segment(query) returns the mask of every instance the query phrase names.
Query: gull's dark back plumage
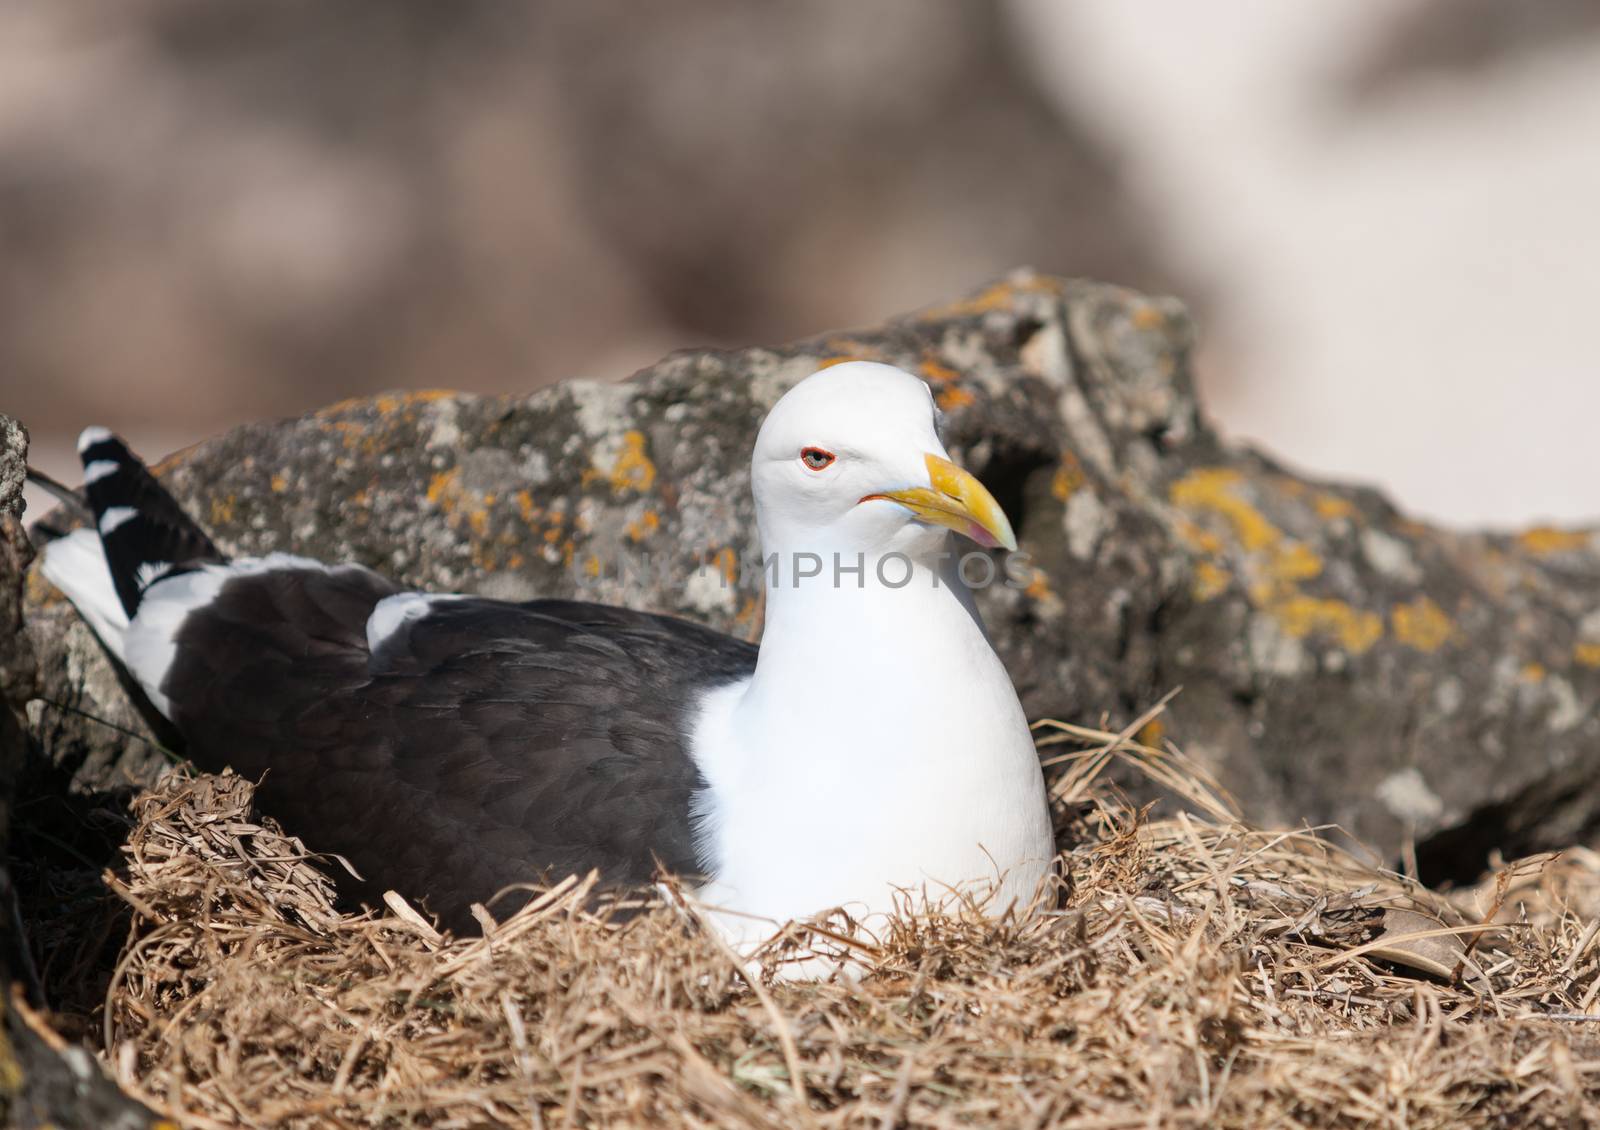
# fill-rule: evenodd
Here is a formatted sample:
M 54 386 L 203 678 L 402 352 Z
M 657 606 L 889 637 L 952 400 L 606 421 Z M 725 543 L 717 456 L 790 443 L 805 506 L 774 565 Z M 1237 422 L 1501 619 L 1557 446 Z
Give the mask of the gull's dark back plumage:
M 177 637 L 177 657 L 162 687 L 196 762 L 260 779 L 259 803 L 315 850 L 345 856 L 364 879 L 350 888 L 369 901 L 391 888 L 418 901 L 454 928 L 470 924 L 469 906 L 512 884 L 539 882 L 599 868 L 608 886 L 647 884 L 659 865 L 682 876 L 697 874 L 691 798 L 703 784 L 685 746 L 687 717 L 700 689 L 750 674 L 756 653 L 752 645 L 675 618 L 574 601 L 546 600 L 517 605 L 473 597 L 437 602 L 368 652 L 366 622 L 377 602 L 399 589 L 364 568 L 270 570 L 230 579 L 213 602 L 190 614 Z M 515 901 L 494 906 L 502 916 Z

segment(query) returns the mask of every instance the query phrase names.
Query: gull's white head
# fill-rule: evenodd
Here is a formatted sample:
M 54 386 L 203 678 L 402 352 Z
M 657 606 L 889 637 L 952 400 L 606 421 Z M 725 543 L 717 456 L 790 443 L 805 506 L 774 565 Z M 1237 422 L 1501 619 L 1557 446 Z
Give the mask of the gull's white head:
M 937 551 L 952 529 L 987 547 L 1017 548 L 1012 529 L 998 503 L 974 477 L 952 464 L 936 430 L 937 413 L 928 385 L 911 374 L 883 363 L 849 362 L 828 367 L 801 381 L 774 405 L 759 431 L 752 459 L 752 481 L 763 545 L 767 551 L 901 553 L 916 556 Z

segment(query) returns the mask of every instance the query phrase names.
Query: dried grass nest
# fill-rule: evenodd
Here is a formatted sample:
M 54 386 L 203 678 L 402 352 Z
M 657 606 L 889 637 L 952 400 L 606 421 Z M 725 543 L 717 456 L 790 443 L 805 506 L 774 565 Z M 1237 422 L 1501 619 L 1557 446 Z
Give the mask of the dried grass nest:
M 1265 831 L 1242 824 L 1219 789 L 1174 749 L 1156 750 L 1119 735 L 1048 723 L 1040 730 L 1071 887 L 1061 909 L 999 924 L 961 913 L 903 921 L 876 949 L 860 982 L 762 984 L 670 901 L 627 919 L 587 909 L 590 881 L 568 880 L 480 938 L 444 939 L 401 902 L 383 916 L 338 914 L 329 879 L 300 842 L 252 813 L 252 786 L 238 777 L 173 775 L 138 799 L 125 869 L 109 879 L 134 914 L 104 1005 L 103 1057 L 122 1085 L 187 1126 L 1081 1126 L 1564 1126 L 1600 1123 L 1600 957 L 1595 946 L 1600 864 L 1585 850 L 1513 864 L 1479 888 L 1444 896 L 1358 861 L 1306 830 Z M 1171 814 L 1132 805 L 1103 772 L 1116 762 L 1183 799 Z

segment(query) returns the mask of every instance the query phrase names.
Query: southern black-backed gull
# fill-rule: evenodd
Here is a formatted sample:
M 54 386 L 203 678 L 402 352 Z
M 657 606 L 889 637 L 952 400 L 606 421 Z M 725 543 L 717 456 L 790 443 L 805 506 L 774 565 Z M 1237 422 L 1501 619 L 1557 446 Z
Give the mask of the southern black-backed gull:
M 682 619 L 567 599 L 520 602 L 410 592 L 372 570 L 281 554 L 228 560 L 111 432 L 90 427 L 79 442 L 95 524 L 48 545 L 43 567 L 185 741 L 194 762 L 259 779 L 259 803 L 314 850 L 345 856 L 362 876 L 361 898 L 396 889 L 458 929 L 471 925 L 470 907 L 506 887 L 598 869 L 610 885 L 647 885 L 661 868 L 684 877 L 727 931 L 746 942 L 786 921 L 841 906 L 861 917 L 889 912 L 905 892 L 981 891 L 993 912 L 1028 902 L 1051 864 L 1053 844 L 1039 763 L 1013 686 L 988 639 L 950 543 L 952 529 L 987 546 L 1016 547 L 1010 524 L 989 491 L 948 459 L 927 385 L 888 365 L 854 362 L 823 369 L 795 386 L 771 410 L 756 439 L 751 471 L 763 555 L 780 563 L 769 575 L 760 648 Z M 812 575 L 784 564 L 808 555 L 844 564 Z

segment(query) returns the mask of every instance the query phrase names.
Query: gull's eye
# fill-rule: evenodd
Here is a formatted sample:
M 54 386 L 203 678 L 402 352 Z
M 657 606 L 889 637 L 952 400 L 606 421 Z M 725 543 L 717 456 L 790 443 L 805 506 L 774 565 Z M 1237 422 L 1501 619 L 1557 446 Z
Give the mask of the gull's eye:
M 818 447 L 807 447 L 802 449 L 800 457 L 804 465 L 809 469 L 815 471 L 820 471 L 826 468 L 834 462 L 836 457 L 833 453 Z

